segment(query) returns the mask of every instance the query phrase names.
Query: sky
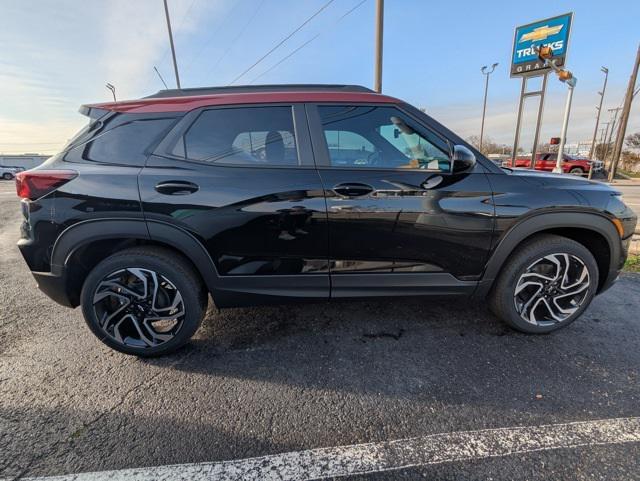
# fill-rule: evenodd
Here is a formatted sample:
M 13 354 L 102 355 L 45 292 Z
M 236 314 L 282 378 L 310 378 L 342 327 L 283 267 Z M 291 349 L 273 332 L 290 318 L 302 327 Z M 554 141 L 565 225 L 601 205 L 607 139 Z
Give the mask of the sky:
M 574 17 L 566 66 L 578 77 L 567 142 L 590 141 L 603 77 L 600 66 L 607 66 L 610 72 L 603 110 L 603 121 L 609 120 L 607 109 L 621 106 L 640 39 L 640 1 L 636 0 L 557 0 L 552 2 L 387 0 L 385 10 L 383 92 L 417 105 L 462 136 L 479 135 L 484 81 L 480 68 L 498 61 L 499 65 L 491 76 L 485 134 L 498 143 L 513 144 L 520 80 L 508 77 L 514 26 L 573 11 Z M 153 69 L 155 65 L 171 88 L 175 85 L 162 0 L 0 0 L 0 153 L 55 153 L 86 121 L 77 111 L 81 104 L 112 100 L 105 83 L 115 84 L 118 99 L 140 98 L 164 87 Z M 169 0 L 182 87 L 227 85 L 321 8 L 329 0 Z M 305 26 L 234 84 L 285 83 L 350 83 L 373 86 L 375 0 L 343 0 L 334 0 Z M 559 136 L 567 86 L 550 76 L 540 139 Z M 521 142 L 526 150 L 531 144 L 536 108 L 532 98 L 526 105 Z M 635 100 L 627 133 L 640 131 L 640 101 Z

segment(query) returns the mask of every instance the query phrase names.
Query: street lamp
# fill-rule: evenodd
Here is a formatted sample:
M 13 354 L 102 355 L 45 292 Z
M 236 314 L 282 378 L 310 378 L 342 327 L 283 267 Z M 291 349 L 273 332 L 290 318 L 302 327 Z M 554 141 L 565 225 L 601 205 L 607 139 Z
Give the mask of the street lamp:
M 480 136 L 479 145 L 479 150 L 482 151 L 483 141 L 484 127 L 486 110 L 488 89 L 489 79 L 490 74 L 493 73 L 498 63 L 494 63 L 489 71 L 488 66 L 483 66 L 481 69 L 482 74 L 485 76 L 485 85 L 483 106 L 483 110 L 482 115 Z
M 106 88 L 110 90 L 113 96 L 113 99 L 115 103 L 116 101 L 115 86 L 110 83 L 106 83 Z
M 562 167 L 564 146 L 566 141 L 566 136 L 573 94 L 574 89 L 577 83 L 577 78 L 569 71 L 561 68 L 557 66 L 552 58 L 553 54 L 553 50 L 549 45 L 536 48 L 539 59 L 543 61 L 545 65 L 551 67 L 557 75 L 560 81 L 568 85 L 568 89 L 563 122 L 557 156 L 556 165 L 552 172 L 557 173 L 563 173 Z

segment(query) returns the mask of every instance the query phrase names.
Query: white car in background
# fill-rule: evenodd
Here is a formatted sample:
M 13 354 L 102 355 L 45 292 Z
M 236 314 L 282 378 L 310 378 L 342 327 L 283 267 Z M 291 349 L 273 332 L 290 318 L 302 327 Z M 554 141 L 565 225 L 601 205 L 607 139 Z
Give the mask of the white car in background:
M 21 167 L 0 166 L 0 178 L 4 180 L 10 180 L 14 179 L 16 174 L 19 172 L 24 171 L 25 169 Z

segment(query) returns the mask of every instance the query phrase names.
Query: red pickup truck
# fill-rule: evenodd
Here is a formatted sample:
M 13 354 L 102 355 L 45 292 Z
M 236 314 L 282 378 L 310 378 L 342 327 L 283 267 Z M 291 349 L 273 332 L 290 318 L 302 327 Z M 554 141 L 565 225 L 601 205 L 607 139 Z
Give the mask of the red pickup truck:
M 586 158 L 578 157 L 566 154 L 563 154 L 563 162 L 562 166 L 563 172 L 578 175 L 582 175 L 588 173 L 593 163 Z M 551 171 L 556 167 L 557 153 L 536 153 L 535 170 Z M 521 156 L 516 158 L 516 167 L 527 168 L 531 167 L 531 156 Z M 511 161 L 509 159 L 502 164 L 507 167 L 511 167 Z

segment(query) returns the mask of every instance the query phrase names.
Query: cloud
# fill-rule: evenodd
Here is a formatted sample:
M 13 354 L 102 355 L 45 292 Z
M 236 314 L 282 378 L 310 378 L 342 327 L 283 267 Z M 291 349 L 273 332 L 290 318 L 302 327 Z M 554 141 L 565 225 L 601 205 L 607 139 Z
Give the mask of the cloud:
M 63 0 L 47 3 L 24 0 L 3 6 L 3 27 L 0 31 L 0 50 L 3 54 L 0 63 L 0 152 L 13 153 L 28 151 L 54 152 L 87 121 L 76 112 L 82 103 L 110 100 L 110 93 L 105 87 L 106 81 L 116 85 L 118 98 L 135 98 L 157 90 L 160 83 L 153 70 L 153 65 L 163 60 L 170 67 L 166 24 L 162 2 L 157 0 L 111 0 L 107 2 L 87 2 L 76 0 Z M 170 2 L 175 38 L 180 39 L 192 34 L 207 16 L 226 6 L 226 2 L 197 2 L 186 0 Z

